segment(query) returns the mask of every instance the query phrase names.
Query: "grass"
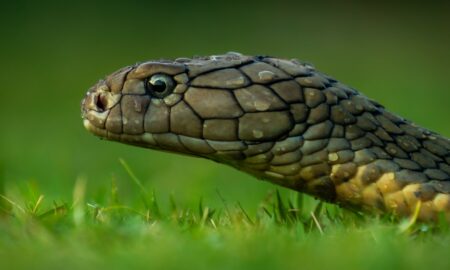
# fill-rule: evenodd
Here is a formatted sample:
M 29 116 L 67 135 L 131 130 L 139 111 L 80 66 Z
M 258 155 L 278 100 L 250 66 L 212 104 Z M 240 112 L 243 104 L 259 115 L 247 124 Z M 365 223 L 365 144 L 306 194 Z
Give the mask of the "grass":
M 131 267 L 165 269 L 281 269 L 289 269 L 326 267 L 351 269 L 372 268 L 419 269 L 423 268 L 448 269 L 450 263 L 446 255 L 450 244 L 450 234 L 446 223 L 435 226 L 414 223 L 414 218 L 398 221 L 388 217 L 368 217 L 327 204 L 321 203 L 307 196 L 292 192 L 285 197 L 276 190 L 268 193 L 255 208 L 254 214 L 250 213 L 238 203 L 229 203 L 218 191 L 217 195 L 222 202 L 222 207 L 211 208 L 207 202 L 199 198 L 196 207 L 179 204 L 174 194 L 167 197 L 169 208 L 163 210 L 155 193 L 147 189 L 124 160 L 120 160 L 124 170 L 128 172 L 129 183 L 140 192 L 139 198 L 123 198 L 114 180 L 108 190 L 95 198 L 86 197 L 86 181 L 83 177 L 76 180 L 73 190 L 73 197 L 62 202 L 49 202 L 34 184 L 15 191 L 13 187 L 7 187 L 1 196 L 0 243 L 0 269 L 28 268 L 32 264 L 34 269 L 64 268 L 69 269 L 120 269 Z

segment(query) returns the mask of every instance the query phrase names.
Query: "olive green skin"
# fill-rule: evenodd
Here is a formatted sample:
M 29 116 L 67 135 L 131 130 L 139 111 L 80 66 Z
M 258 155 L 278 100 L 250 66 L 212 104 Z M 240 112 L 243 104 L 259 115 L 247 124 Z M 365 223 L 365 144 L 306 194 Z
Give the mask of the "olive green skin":
M 423 221 L 435 221 L 441 211 L 450 221 L 450 140 L 389 112 L 380 104 L 366 97 L 357 91 L 318 71 L 312 66 L 293 60 L 287 60 L 261 56 L 254 57 L 233 53 L 222 55 L 171 60 L 148 61 L 124 68 L 108 76 L 90 89 L 82 103 L 82 113 L 85 127 L 97 136 L 110 140 L 143 147 L 202 157 L 226 164 L 265 180 L 347 207 L 374 213 L 392 213 L 401 217 L 410 216 L 421 201 L 418 218 Z M 155 73 L 171 77 L 175 85 L 164 97 L 150 94 L 147 82 Z

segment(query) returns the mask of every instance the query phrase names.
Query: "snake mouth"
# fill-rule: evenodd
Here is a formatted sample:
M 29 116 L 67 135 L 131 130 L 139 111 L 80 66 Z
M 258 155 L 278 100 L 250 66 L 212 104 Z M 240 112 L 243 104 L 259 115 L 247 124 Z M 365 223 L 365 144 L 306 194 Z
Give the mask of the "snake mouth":
M 154 138 L 154 134 L 148 133 L 138 134 L 134 135 L 121 133 L 121 134 L 116 133 L 112 132 L 105 128 L 100 128 L 95 125 L 89 119 L 85 118 L 83 120 L 83 124 L 86 130 L 87 130 L 96 136 L 106 140 L 115 141 L 119 141 L 119 142 L 137 146 L 142 147 L 161 150 L 165 150 L 171 147 L 165 147 L 158 144 Z M 170 138 L 167 140 L 167 137 L 173 136 L 173 134 L 160 134 L 158 138 L 165 138 L 167 142 L 170 141 Z

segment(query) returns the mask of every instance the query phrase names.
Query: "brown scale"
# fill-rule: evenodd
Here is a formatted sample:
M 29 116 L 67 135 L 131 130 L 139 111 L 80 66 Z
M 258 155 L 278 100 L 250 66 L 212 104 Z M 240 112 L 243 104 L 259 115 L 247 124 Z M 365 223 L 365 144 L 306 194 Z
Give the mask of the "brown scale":
M 230 165 L 260 178 L 340 205 L 377 214 L 386 212 L 405 217 L 410 216 L 421 200 L 419 219 L 426 221 L 434 221 L 442 211 L 450 221 L 450 140 L 420 127 L 384 109 L 381 105 L 334 79 L 317 71 L 311 66 L 295 60 L 246 56 L 236 53 L 222 55 L 159 61 L 148 61 L 124 68 L 108 76 L 90 89 L 82 103 L 82 110 L 85 127 L 97 136 L 111 140 L 138 146 L 203 157 Z M 173 83 L 163 84 L 165 91 L 159 96 L 147 85 L 156 76 L 162 76 Z

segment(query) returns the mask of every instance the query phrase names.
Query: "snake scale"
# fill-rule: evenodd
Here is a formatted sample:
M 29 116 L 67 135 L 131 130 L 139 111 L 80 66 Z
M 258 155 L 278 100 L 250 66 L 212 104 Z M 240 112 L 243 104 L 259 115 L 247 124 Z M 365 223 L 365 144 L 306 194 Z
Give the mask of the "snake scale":
M 318 71 L 311 65 L 294 60 L 287 60 L 264 56 L 247 56 L 232 52 L 223 55 L 142 62 L 116 71 L 90 88 L 82 102 L 82 115 L 85 128 L 99 137 L 132 145 L 201 157 L 229 165 L 264 180 L 346 207 L 372 213 L 391 213 L 400 217 L 410 216 L 418 208 L 418 220 L 434 222 L 442 214 L 450 221 L 450 140 L 389 112 L 380 104 L 357 91 Z

